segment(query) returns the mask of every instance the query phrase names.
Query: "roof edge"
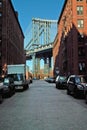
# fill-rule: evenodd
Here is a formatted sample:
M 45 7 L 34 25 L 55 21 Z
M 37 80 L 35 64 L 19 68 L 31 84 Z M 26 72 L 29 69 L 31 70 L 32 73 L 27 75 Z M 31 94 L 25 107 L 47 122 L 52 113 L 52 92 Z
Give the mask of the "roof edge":
M 61 17 L 63 13 L 65 7 L 68 0 L 65 0 L 64 5 L 63 5 L 61 13 L 58 20 L 58 24 L 59 24 Z
M 21 26 L 19 22 L 19 20 L 16 13 L 17 12 L 14 8 L 12 3 L 11 0 L 9 0 L 10 4 L 12 8 L 13 12 L 18 24 L 23 36 L 24 37 L 25 37 Z

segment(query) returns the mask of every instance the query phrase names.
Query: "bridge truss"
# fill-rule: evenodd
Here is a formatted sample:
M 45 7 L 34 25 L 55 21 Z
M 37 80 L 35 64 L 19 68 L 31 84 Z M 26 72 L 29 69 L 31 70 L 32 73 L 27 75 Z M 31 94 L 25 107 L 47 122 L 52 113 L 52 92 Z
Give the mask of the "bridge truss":
M 32 58 L 33 62 L 33 72 L 34 76 L 37 70 L 40 71 L 40 68 L 37 67 L 40 66 L 39 63 L 39 59 L 42 58 L 42 53 L 45 57 L 44 58 L 45 65 L 44 66 L 49 66 L 45 64 L 47 64 L 46 59 L 49 58 L 45 56 L 48 55 L 50 51 L 51 54 L 52 52 L 53 42 L 57 32 L 57 20 L 50 20 L 35 18 L 33 18 L 32 21 L 32 32 L 31 30 L 32 34 L 30 39 L 29 37 L 29 40 L 27 41 L 29 41 L 27 45 L 25 46 L 26 54 L 27 59 Z M 38 58 L 38 63 L 36 66 L 36 62 Z M 44 68 L 46 71 L 46 67 Z M 49 56 L 50 57 L 52 54 Z M 47 53 L 48 51 L 48 54 Z M 49 67 L 48 68 L 49 70 Z
M 35 48 L 40 45 L 52 43 L 50 42 L 53 42 L 53 39 L 56 33 L 57 29 L 57 20 L 50 20 L 35 18 L 33 18 L 32 21 L 32 36 L 30 40 L 29 38 L 29 41 L 25 48 L 26 50 L 30 50 Z

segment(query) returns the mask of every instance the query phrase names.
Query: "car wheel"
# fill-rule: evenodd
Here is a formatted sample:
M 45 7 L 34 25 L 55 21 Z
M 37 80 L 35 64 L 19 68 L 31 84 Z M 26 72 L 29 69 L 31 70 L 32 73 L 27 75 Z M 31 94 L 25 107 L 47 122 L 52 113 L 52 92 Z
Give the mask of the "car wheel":
M 15 88 L 13 91 L 13 94 L 15 94 Z
M 76 98 L 78 97 L 78 93 L 76 89 L 73 94 L 75 99 Z
M 59 90 L 59 85 L 57 87 Z
M 87 95 L 86 93 L 85 99 L 86 105 L 87 103 Z
M 56 83 L 56 88 L 58 88 L 58 85 Z
M 2 103 L 3 99 L 3 97 L 1 93 L 0 95 L 0 103 Z
M 13 96 L 12 95 L 12 91 L 9 91 L 8 96 L 9 97 Z
M 29 84 L 26 85 L 26 90 L 29 89 Z
M 67 95 L 70 95 L 70 92 L 68 88 L 67 91 Z
M 26 87 L 27 90 L 29 88 L 29 84 L 27 84 Z

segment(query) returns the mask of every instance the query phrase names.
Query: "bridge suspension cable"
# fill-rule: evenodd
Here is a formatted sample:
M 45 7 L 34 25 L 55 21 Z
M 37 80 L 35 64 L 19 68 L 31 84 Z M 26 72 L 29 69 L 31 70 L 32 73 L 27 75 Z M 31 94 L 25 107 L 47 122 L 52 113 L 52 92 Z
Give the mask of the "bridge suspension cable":
M 29 34 L 31 35 L 28 36 L 27 37 L 25 49 L 28 50 L 33 49 L 40 45 L 48 44 L 52 42 L 53 42 L 55 36 L 57 32 L 57 20 L 51 20 L 36 18 L 32 18 L 32 23 L 30 31 L 29 29 Z M 27 35 L 28 35 L 28 31 L 27 30 Z

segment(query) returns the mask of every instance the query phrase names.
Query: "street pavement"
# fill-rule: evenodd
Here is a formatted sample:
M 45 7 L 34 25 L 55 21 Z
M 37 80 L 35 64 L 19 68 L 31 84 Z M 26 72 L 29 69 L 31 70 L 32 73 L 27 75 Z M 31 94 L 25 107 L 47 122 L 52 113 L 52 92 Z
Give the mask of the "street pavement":
M 17 92 L 16 94 L 9 98 L 5 99 L 3 103 L 1 104 L 0 105 L 0 130 L 87 130 L 87 106 L 85 103 L 84 99 L 76 99 L 66 94 L 66 90 L 59 90 L 55 88 L 55 84 L 51 83 L 48 83 L 42 80 L 34 80 L 32 84 L 30 84 L 30 88 L 27 90 L 23 92 Z

